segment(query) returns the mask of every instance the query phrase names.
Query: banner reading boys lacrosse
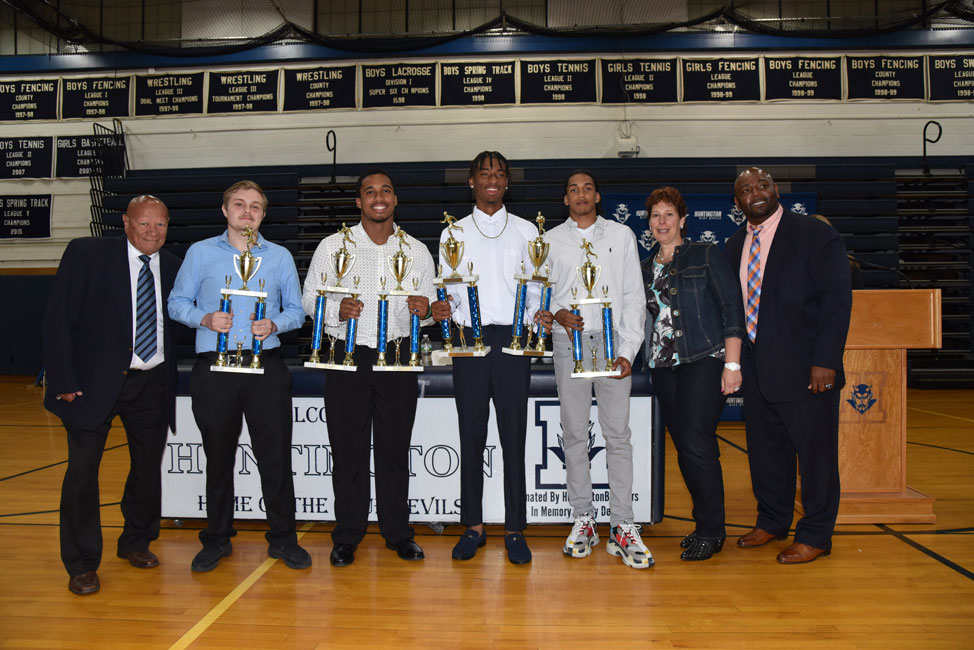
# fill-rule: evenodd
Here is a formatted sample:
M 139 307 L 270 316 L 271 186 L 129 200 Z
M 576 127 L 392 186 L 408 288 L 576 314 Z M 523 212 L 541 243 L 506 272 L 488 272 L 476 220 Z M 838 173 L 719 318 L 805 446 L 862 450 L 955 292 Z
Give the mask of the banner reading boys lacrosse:
M 689 240 L 716 243 L 722 248 L 727 239 L 743 224 L 745 217 L 735 205 L 732 196 L 718 194 L 687 194 L 682 195 L 687 205 L 687 236 Z M 655 242 L 648 226 L 648 215 L 645 209 L 647 194 L 619 193 L 603 193 L 602 198 L 602 207 L 606 218 L 615 220 L 632 228 L 636 235 L 641 259 L 647 257 Z M 815 214 L 817 205 L 817 194 L 808 192 L 781 193 L 780 203 L 787 209 L 800 214 Z
M 409 519 L 418 522 L 459 523 L 459 446 L 456 408 L 453 398 L 419 398 L 410 451 Z M 529 523 L 572 523 L 571 507 L 567 500 L 558 400 L 552 397 L 530 398 L 526 455 L 527 509 Z M 332 456 L 326 428 L 324 404 L 320 397 L 293 397 L 292 469 L 294 478 L 296 516 L 300 520 L 333 521 Z M 169 518 L 205 518 L 205 460 L 199 432 L 191 412 L 191 398 L 185 396 L 177 397 L 177 436 L 170 436 L 163 462 L 163 493 L 162 516 Z M 634 466 L 633 506 L 636 522 L 653 522 L 651 487 L 653 483 L 651 457 L 652 397 L 644 396 L 631 398 L 631 423 Z M 235 518 L 260 519 L 265 518 L 258 471 L 249 435 L 244 424 L 235 462 Z M 491 413 L 484 462 L 484 517 L 487 524 L 504 522 L 503 463 L 494 417 Z M 597 408 L 593 407 L 590 417 L 589 452 L 598 522 L 609 523 L 609 494 L 604 442 L 598 422 Z M 374 498 L 370 507 L 370 521 L 376 519 Z

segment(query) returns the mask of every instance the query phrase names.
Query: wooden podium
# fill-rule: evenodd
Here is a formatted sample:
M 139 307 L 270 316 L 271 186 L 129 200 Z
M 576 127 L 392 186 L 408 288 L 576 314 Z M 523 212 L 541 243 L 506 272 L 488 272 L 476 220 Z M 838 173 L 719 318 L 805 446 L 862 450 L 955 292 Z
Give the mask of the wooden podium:
M 851 321 L 844 357 L 846 384 L 842 390 L 839 415 L 839 466 L 842 491 L 837 523 L 935 523 L 934 498 L 906 486 L 906 349 L 911 348 L 939 348 L 942 343 L 940 289 L 924 290 L 880 290 L 854 291 Z M 801 503 L 799 487 L 797 505 Z

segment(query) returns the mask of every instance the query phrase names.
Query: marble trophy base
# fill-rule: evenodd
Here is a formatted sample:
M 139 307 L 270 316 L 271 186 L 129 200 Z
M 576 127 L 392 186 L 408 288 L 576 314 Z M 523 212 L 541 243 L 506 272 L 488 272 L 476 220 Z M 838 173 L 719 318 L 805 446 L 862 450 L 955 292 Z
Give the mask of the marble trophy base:
M 450 285 L 455 284 L 470 284 L 479 280 L 479 275 L 476 274 L 472 275 L 445 276 L 433 278 L 434 284 Z
M 587 371 L 576 373 L 571 373 L 571 378 L 585 378 L 608 377 L 619 377 L 622 373 L 622 369 L 614 369 L 616 370 L 604 371 Z
M 547 350 L 539 351 L 532 348 L 528 349 L 520 349 L 516 350 L 506 347 L 502 348 L 503 353 L 514 356 L 539 357 L 553 357 L 553 352 Z
M 342 363 L 322 363 L 320 362 L 316 363 L 308 361 L 304 363 L 304 367 L 310 368 L 330 370 L 341 371 L 357 371 L 357 366 L 353 365 L 345 365 Z
M 326 293 L 333 294 L 352 294 L 358 290 L 346 287 L 330 285 L 323 288 Z
M 387 365 L 383 366 L 373 365 L 371 369 L 375 372 L 424 372 L 424 366 L 392 365 Z
M 557 283 L 549 281 L 549 277 L 538 274 L 525 273 L 523 274 L 516 274 L 513 276 L 515 280 L 522 280 L 527 282 L 546 283 L 551 286 L 553 286 Z
M 264 374 L 264 368 L 252 368 L 248 366 L 223 366 L 211 365 L 210 370 L 216 372 L 220 372 L 244 374 Z
M 220 289 L 221 294 L 229 296 L 229 295 L 244 296 L 259 298 L 268 298 L 268 292 L 237 289 Z
M 472 347 L 454 347 L 448 354 L 451 358 L 456 357 L 484 357 L 488 355 L 491 350 L 491 346 L 485 346 L 483 350 L 476 350 Z

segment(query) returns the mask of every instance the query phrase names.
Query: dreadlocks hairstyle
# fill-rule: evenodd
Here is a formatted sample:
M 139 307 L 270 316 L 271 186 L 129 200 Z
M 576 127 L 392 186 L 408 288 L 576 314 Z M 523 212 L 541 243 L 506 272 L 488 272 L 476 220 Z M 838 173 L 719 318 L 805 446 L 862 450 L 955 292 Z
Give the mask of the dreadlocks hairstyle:
M 508 185 L 511 180 L 508 160 L 500 153 L 496 151 L 483 151 L 476 156 L 471 163 L 468 174 L 468 178 L 472 178 L 485 166 L 489 167 L 491 162 L 496 161 L 504 170 L 508 177 Z

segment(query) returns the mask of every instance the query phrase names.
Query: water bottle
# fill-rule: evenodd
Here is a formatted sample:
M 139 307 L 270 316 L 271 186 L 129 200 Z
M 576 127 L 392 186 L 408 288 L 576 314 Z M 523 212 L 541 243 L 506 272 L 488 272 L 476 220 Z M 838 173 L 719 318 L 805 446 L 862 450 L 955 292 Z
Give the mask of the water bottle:
M 420 345 L 421 365 L 426 366 L 432 366 L 432 361 L 431 355 L 433 349 L 431 340 L 428 334 L 423 334 Z

